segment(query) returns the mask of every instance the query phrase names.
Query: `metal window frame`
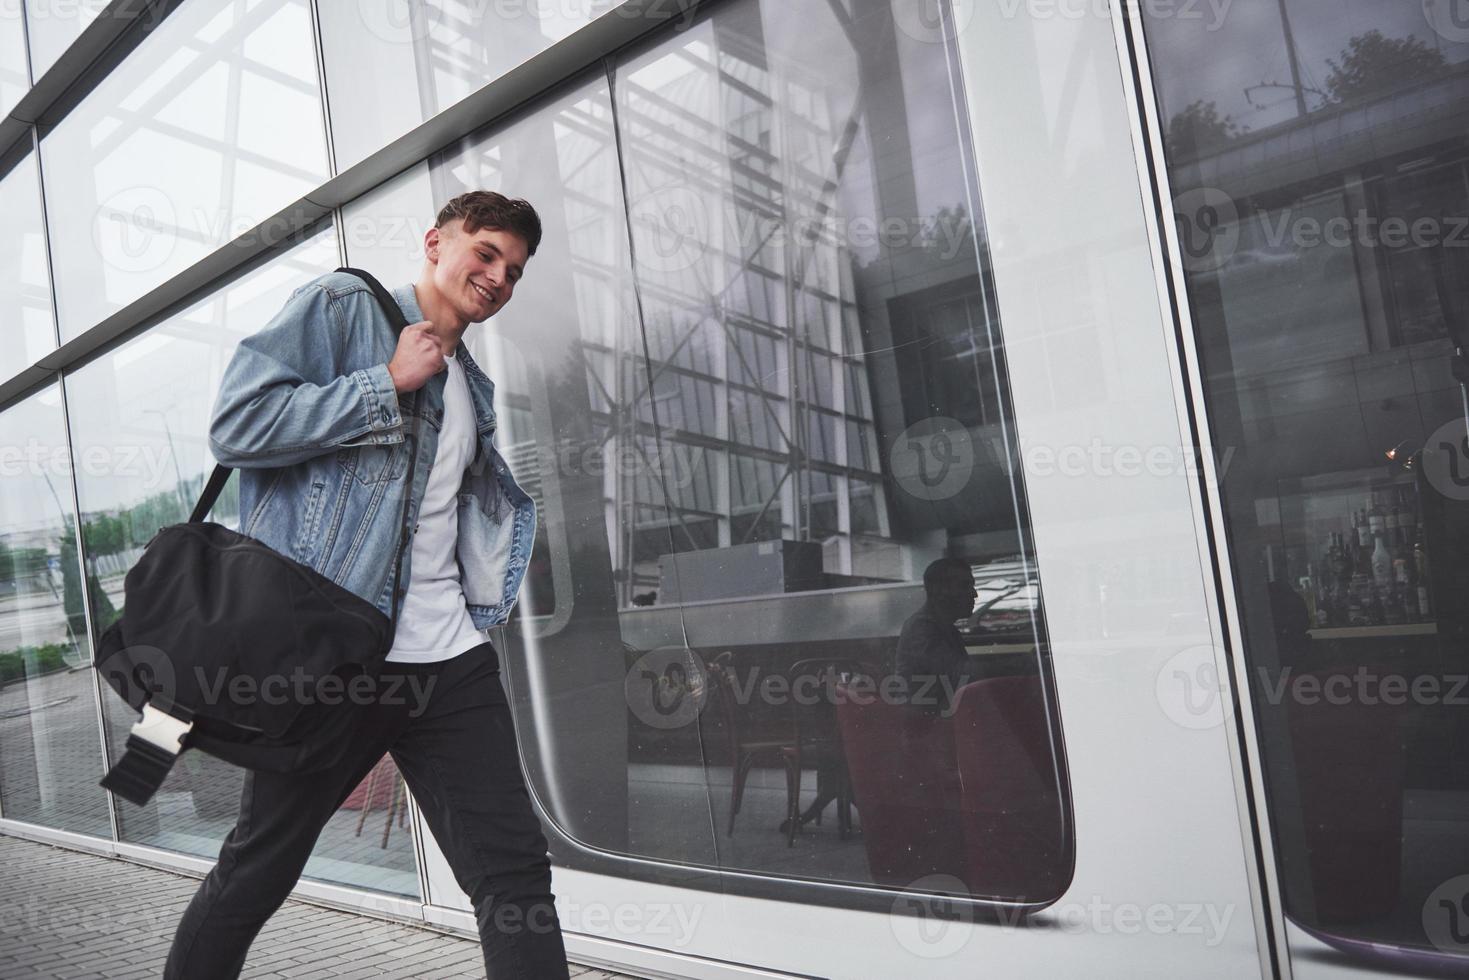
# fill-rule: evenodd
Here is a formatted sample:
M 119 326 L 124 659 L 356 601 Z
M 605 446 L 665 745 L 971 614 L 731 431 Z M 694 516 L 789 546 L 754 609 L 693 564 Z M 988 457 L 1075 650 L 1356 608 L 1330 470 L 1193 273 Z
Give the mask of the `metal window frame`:
M 1174 331 L 1173 379 L 1181 431 L 1191 433 L 1201 466 L 1191 489 L 1199 554 L 1209 557 L 1213 576 L 1207 592 L 1211 630 L 1224 641 L 1214 652 L 1222 696 L 1233 708 L 1225 725 L 1245 847 L 1254 860 L 1246 863 L 1262 976 L 1291 980 L 1292 971 L 1276 856 L 1276 834 L 1268 804 L 1265 774 L 1252 691 L 1246 679 L 1249 667 L 1225 524 L 1220 475 L 1214 455 L 1201 364 L 1176 223 L 1171 220 L 1173 194 L 1163 146 L 1163 124 L 1159 117 L 1142 11 L 1136 4 L 1113 4 L 1111 13 L 1124 85 L 1130 96 L 1128 110 L 1162 318 Z
M 86 330 L 0 384 L 0 410 L 47 383 L 57 372 L 75 368 L 113 344 L 140 332 L 272 254 L 371 189 L 560 88 L 649 33 L 690 18 L 719 0 L 628 0 L 550 46 L 328 180 Z M 106 75 L 100 70 L 122 59 L 180 0 L 115 0 L 0 125 L 0 148 L 19 141 L 27 126 L 44 130 L 57 122 Z M 143 11 L 154 17 L 150 24 L 140 20 Z M 106 55 L 103 64 L 87 64 Z M 132 21 L 119 20 L 130 12 Z

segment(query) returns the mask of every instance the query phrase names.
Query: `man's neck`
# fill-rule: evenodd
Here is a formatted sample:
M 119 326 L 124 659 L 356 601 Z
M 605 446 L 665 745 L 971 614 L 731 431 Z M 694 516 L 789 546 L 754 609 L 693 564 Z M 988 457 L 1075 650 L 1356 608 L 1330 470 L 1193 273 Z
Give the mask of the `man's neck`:
M 421 283 L 415 283 L 413 289 L 422 315 L 431 325 L 431 331 L 439 343 L 442 353 L 447 356 L 453 354 L 469 324 L 459 320 L 451 308 L 432 288 Z

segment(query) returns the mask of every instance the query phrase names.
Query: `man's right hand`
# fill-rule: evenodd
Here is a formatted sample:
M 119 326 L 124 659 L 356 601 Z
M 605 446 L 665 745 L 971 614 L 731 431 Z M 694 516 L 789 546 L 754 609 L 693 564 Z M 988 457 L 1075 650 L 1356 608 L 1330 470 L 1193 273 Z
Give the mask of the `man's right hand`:
M 404 328 L 400 333 L 395 353 L 387 366 L 397 392 L 402 393 L 419 389 L 436 373 L 446 370 L 447 364 L 438 342 L 432 333 L 430 321 L 421 321 Z

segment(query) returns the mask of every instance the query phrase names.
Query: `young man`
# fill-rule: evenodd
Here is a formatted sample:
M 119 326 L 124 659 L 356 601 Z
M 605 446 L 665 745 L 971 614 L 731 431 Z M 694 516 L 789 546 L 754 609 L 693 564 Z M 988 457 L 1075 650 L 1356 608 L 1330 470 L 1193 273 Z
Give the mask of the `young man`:
M 219 980 L 238 976 L 251 942 L 296 883 L 323 825 L 385 754 L 390 751 L 475 910 L 489 979 L 564 978 L 569 974 L 550 884 L 548 848 L 530 801 L 495 650 L 479 631 L 506 622 L 523 578 L 535 530 L 535 505 L 515 482 L 494 444 L 493 387 L 460 340 L 469 325 L 490 318 L 507 304 L 541 236 L 539 218 L 527 202 L 477 190 L 449 201 L 424 239 L 426 258 L 417 282 L 392 291 L 410 325 L 398 337 L 367 285 L 348 273 L 330 273 L 299 289 L 266 328 L 242 342 L 225 373 L 210 430 L 211 449 L 219 462 L 239 468 L 241 529 L 398 617 L 394 643 L 372 697 L 346 708 L 358 716 L 341 760 L 329 770 L 300 774 L 247 773 L 238 821 L 179 924 L 164 975 L 175 980 Z M 392 573 L 403 521 L 404 494 L 408 494 L 408 533 L 397 592 Z M 413 412 L 418 438 L 407 440 Z

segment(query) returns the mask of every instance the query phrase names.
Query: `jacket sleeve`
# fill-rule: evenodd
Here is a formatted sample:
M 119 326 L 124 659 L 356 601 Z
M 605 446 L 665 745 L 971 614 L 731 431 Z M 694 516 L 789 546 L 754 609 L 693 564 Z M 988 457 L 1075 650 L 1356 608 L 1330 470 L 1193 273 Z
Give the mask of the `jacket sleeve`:
M 336 374 L 350 335 L 342 305 L 324 287 L 314 284 L 299 289 L 265 328 L 241 341 L 226 369 L 212 413 L 209 435 L 210 449 L 218 462 L 237 468 L 279 467 L 294 464 L 337 449 L 341 445 L 401 441 L 402 418 L 392 379 L 385 363 L 341 375 Z

